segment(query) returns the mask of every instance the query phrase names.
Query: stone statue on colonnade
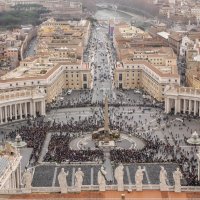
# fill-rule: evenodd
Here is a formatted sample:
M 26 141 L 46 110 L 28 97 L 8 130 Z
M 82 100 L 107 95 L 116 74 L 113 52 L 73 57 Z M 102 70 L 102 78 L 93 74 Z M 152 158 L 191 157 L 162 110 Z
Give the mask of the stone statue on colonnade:
M 116 178 L 118 189 L 118 191 L 124 191 L 124 167 L 121 163 L 115 170 L 114 174 L 115 180 Z
M 81 169 L 82 168 L 78 168 L 78 169 L 75 174 L 75 188 L 77 192 L 81 192 L 81 189 L 83 181 L 84 174 Z
M 62 168 L 58 176 L 58 180 L 61 191 L 61 193 L 67 193 L 68 191 L 67 179 L 65 178 L 68 176 L 69 172 L 67 170 L 67 173 L 65 173 L 64 168 Z
M 138 168 L 135 175 L 136 189 L 136 191 L 142 191 L 142 185 L 143 177 L 144 173 L 142 173 L 146 170 L 144 169 L 142 169 L 141 166 L 138 166 Z
M 181 180 L 183 177 L 183 176 L 179 168 L 177 168 L 176 171 L 173 172 L 173 178 L 175 183 L 174 187 L 174 191 L 177 192 L 181 192 Z
M 160 174 L 159 179 L 160 177 L 160 191 L 168 191 L 169 190 L 166 180 L 167 182 L 167 173 L 164 167 L 162 165 L 161 167 Z
M 105 171 L 104 166 L 101 166 L 101 167 L 98 173 L 98 177 L 99 191 L 106 191 L 106 176 L 107 172 Z
M 31 189 L 32 185 L 31 187 L 32 179 L 32 173 L 28 170 L 26 170 L 23 175 L 23 181 L 24 187 L 28 192 L 28 189 L 30 193 L 31 191 Z

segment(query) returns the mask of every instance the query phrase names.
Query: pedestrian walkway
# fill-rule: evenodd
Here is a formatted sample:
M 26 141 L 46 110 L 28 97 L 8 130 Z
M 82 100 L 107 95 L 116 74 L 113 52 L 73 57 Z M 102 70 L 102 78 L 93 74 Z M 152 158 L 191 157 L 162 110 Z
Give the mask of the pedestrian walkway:
M 41 153 L 41 154 L 38 161 L 40 164 L 42 162 L 44 157 L 48 151 L 48 149 L 49 143 L 51 139 L 51 134 L 53 133 L 47 133 L 44 143 Z
M 104 157 L 105 161 L 103 165 L 107 173 L 106 176 L 107 181 L 113 183 L 114 183 L 113 168 L 111 164 L 110 155 L 110 150 L 104 149 Z

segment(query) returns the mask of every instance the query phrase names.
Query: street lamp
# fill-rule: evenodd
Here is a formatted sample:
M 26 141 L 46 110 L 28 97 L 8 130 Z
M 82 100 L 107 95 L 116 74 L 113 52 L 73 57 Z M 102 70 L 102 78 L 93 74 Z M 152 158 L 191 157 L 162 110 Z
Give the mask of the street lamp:
M 192 133 L 191 137 L 188 139 L 187 140 L 188 143 L 196 146 L 200 146 L 200 138 L 197 132 L 195 131 L 196 132 Z M 198 182 L 200 179 L 200 148 L 198 148 L 198 153 L 196 154 L 198 159 L 197 158 L 198 166 Z

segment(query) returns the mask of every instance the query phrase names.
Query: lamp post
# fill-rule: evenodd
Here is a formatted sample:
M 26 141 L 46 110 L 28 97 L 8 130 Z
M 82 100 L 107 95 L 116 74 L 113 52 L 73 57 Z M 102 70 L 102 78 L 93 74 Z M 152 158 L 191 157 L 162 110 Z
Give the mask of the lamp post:
M 200 146 L 200 138 L 197 132 L 195 131 L 196 132 L 192 133 L 191 137 L 188 139 L 187 140 L 188 143 L 196 146 Z M 198 182 L 200 179 L 200 148 L 198 148 L 198 153 L 196 154 L 198 159 L 197 158 L 198 166 Z

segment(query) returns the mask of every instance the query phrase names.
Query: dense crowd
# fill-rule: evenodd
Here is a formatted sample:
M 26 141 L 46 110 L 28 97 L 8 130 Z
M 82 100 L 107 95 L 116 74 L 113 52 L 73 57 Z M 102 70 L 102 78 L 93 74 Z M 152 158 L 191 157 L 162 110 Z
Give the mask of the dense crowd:
M 169 136 L 165 135 L 164 137 L 164 141 L 162 141 L 156 136 L 152 136 L 152 133 L 144 134 L 142 135 L 145 140 L 146 144 L 145 148 L 141 150 L 129 149 L 127 150 L 115 149 L 111 151 L 111 160 L 118 163 L 167 163 L 177 163 L 182 171 L 185 180 L 184 184 L 191 185 L 189 186 L 196 185 L 200 185 L 200 181 L 198 181 L 197 168 L 197 163 L 196 154 L 198 150 L 195 146 L 188 150 L 181 148 L 181 146 L 186 145 L 187 136 L 184 136 L 184 139 L 179 139 L 180 135 L 176 133 L 173 133 L 170 129 L 171 126 L 178 126 L 180 131 L 185 127 L 189 132 L 190 128 L 186 126 L 183 119 L 183 122 L 179 125 L 175 122 L 172 124 L 168 125 L 169 132 Z M 172 138 L 172 141 L 174 144 L 171 143 L 169 138 Z M 168 120 L 166 118 L 166 124 L 168 124 Z
M 59 163 L 68 161 L 69 162 L 80 162 L 95 161 L 102 160 L 103 158 L 103 151 L 101 150 L 71 150 L 69 146 L 70 141 L 74 138 L 71 134 L 66 133 L 64 134 L 55 134 L 53 135 L 49 144 L 48 151 L 44 159 L 44 161 L 49 162 L 57 162 Z
M 193 130 L 184 121 L 190 121 L 190 118 L 181 117 L 182 121 L 172 123 L 167 115 L 161 119 L 161 109 L 153 109 L 157 111 L 149 115 L 156 120 L 155 121 L 153 126 L 158 127 L 163 135 L 164 139 L 162 140 L 154 133 L 152 125 L 148 123 L 148 119 L 144 116 L 142 117 L 140 113 L 145 113 L 144 107 L 135 107 L 130 108 L 127 114 L 127 109 L 123 108 L 118 112 L 120 108 L 114 107 L 110 107 L 110 113 L 112 113 L 114 117 L 110 117 L 110 128 L 113 130 L 119 129 L 117 130 L 129 133 L 130 131 L 145 141 L 146 145 L 143 150 L 130 149 L 126 150 L 120 149 L 115 149 L 110 151 L 111 159 L 112 161 L 118 163 L 155 163 L 174 162 L 179 164 L 185 179 L 188 185 L 200 185 L 197 178 L 197 169 L 196 148 L 188 149 L 181 148 L 181 146 L 185 146 L 187 137 L 183 135 L 181 140 L 179 134 L 183 129 L 190 134 Z M 103 126 L 103 112 L 101 108 L 98 108 L 99 110 L 94 111 L 92 115 L 85 118 L 74 119 L 74 118 L 66 115 L 67 121 L 58 123 L 54 122 L 35 121 L 27 126 L 23 126 L 19 129 L 11 132 L 9 136 L 14 139 L 18 133 L 23 137 L 21 138 L 27 142 L 27 146 L 33 148 L 33 152 L 31 158 L 32 162 L 37 162 L 41 152 L 47 132 L 52 132 L 52 137 L 48 147 L 48 151 L 44 157 L 44 161 L 49 162 L 72 162 L 99 161 L 104 159 L 102 150 L 71 150 L 69 144 L 74 138 L 81 135 L 86 132 L 91 132 Z M 136 121 L 134 115 L 129 115 L 129 112 L 133 113 L 136 112 L 138 116 Z M 161 121 L 166 126 L 161 128 Z
M 20 134 L 23 140 L 27 142 L 27 147 L 33 148 L 33 151 L 30 160 L 31 163 L 35 163 L 38 161 L 46 136 L 48 132 L 57 132 L 60 134 L 53 134 L 50 142 L 48 147 L 48 151 L 45 156 L 44 161 L 53 162 L 64 162 L 66 161 L 73 162 L 94 161 L 103 160 L 103 152 L 99 150 L 70 150 L 69 145 L 70 141 L 75 137 L 73 133 L 76 133 L 84 131 L 91 131 L 98 127 L 89 120 L 84 120 L 76 122 L 69 122 L 66 124 L 61 125 L 61 123 L 58 124 L 54 122 L 55 123 L 40 121 L 35 121 L 32 125 L 26 126 L 22 126 L 21 128 L 11 132 L 9 134 L 10 139 L 14 140 L 17 134 Z
M 73 91 L 74 95 L 70 96 L 71 95 L 66 95 L 66 91 L 63 91 L 62 95 L 55 100 L 51 103 L 47 105 L 47 111 L 49 111 L 53 109 L 57 109 L 78 107 L 93 106 L 103 106 L 105 102 L 101 101 L 98 101 L 94 103 L 92 101 L 92 94 L 93 90 L 86 90 L 83 92 L 77 91 Z M 148 107 L 152 107 L 163 108 L 163 104 L 161 103 L 156 102 L 156 100 L 152 105 L 152 100 L 148 98 L 143 98 L 143 96 L 149 96 L 146 92 L 141 90 L 141 94 L 135 94 L 135 91 L 138 91 L 136 90 L 125 91 L 127 90 L 123 91 L 120 92 L 116 90 L 115 94 L 116 98 L 109 101 L 110 106 L 116 106 L 114 107 L 125 106 L 135 106 Z M 133 96 L 135 95 L 139 96 L 138 100 L 134 99 Z M 96 96 L 102 96 L 102 94 L 99 90 L 99 95 L 97 92 Z M 98 86 L 97 89 L 98 91 Z

